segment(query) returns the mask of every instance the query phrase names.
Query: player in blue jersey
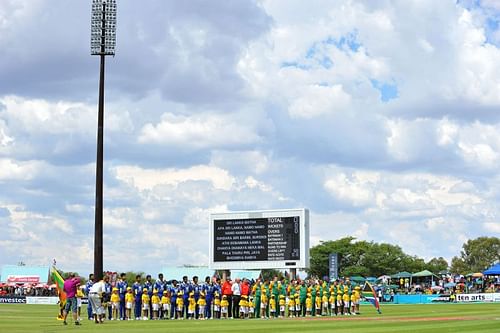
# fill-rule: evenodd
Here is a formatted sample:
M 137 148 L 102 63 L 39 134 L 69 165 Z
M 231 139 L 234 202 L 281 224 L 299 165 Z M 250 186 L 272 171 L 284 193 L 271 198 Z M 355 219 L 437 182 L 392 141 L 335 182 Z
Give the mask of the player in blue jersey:
M 146 280 L 144 284 L 143 288 L 146 288 L 148 290 L 149 300 L 149 309 L 152 309 L 151 298 L 153 294 L 153 282 L 151 277 L 152 276 L 148 274 L 146 277 Z M 152 319 L 153 311 L 149 311 L 149 314 L 150 318 L 148 319 Z
M 202 289 L 206 296 L 206 306 L 204 312 L 204 318 L 209 319 L 211 319 L 212 315 L 211 310 L 212 303 L 214 296 L 215 287 L 211 280 L 209 276 L 208 275 L 205 279 L 205 283 L 203 285 Z
M 189 294 L 191 290 L 191 286 L 187 276 L 183 276 L 183 280 L 179 287 L 183 294 L 183 310 L 181 314 L 183 318 L 188 318 L 188 307 L 189 301 L 188 303 Z
M 165 290 L 166 282 L 162 273 L 160 273 L 158 274 L 158 278 L 155 282 L 154 285 L 154 289 L 157 290 L 158 294 L 158 297 L 161 299 Z M 163 319 L 163 309 L 161 306 L 159 309 L 159 318 L 162 319 Z
M 141 311 L 142 293 L 143 287 L 141 283 L 141 275 L 136 275 L 136 280 L 132 286 L 132 288 L 134 296 L 134 316 L 136 320 L 140 320 L 141 318 Z
M 126 318 L 125 305 L 125 293 L 126 295 L 128 285 L 126 281 L 126 274 L 121 272 L 119 280 L 117 281 L 116 286 L 118 289 L 119 296 L 120 300 L 119 315 L 120 320 L 125 320 Z
M 177 319 L 176 303 L 178 295 L 178 293 L 180 290 L 178 284 L 176 280 L 174 280 L 173 279 L 172 284 L 169 288 L 171 305 L 170 318 L 173 319 Z
M 194 293 L 194 298 L 196 303 L 195 310 L 195 319 L 198 319 L 199 313 L 198 314 L 199 310 L 198 302 L 200 295 L 201 290 L 202 292 L 202 285 L 198 284 L 198 276 L 193 276 L 190 290 Z
M 88 300 L 89 298 L 89 291 L 92 286 L 94 282 L 94 274 L 89 274 L 89 278 L 85 286 L 85 297 L 86 295 Z M 87 308 L 88 316 L 88 320 L 93 320 L 93 314 L 92 307 L 90 302 L 88 302 Z

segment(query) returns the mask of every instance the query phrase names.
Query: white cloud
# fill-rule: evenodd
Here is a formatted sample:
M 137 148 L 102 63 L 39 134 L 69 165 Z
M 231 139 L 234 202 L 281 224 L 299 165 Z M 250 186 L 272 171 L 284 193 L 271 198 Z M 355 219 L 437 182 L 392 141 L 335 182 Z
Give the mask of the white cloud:
M 27 162 L 13 160 L 4 158 L 0 158 L 0 182 L 4 181 L 21 180 L 28 180 L 32 179 L 40 173 L 46 166 L 45 162 L 39 161 L 25 161 Z
M 348 108 L 351 99 L 349 95 L 344 91 L 342 85 L 326 86 L 313 85 L 305 88 L 303 94 L 298 99 L 294 100 L 290 106 L 289 111 L 290 115 L 295 118 L 310 118 L 324 114 L 327 114 L 335 112 L 342 112 L 347 106 Z
M 500 234 L 500 223 L 498 222 L 485 222 L 487 223 L 483 223 L 483 226 L 486 231 L 498 234 Z
M 192 167 L 185 169 L 144 169 L 137 166 L 119 166 L 114 169 L 117 179 L 137 188 L 142 191 L 147 190 L 151 190 L 156 186 L 166 184 L 176 186 L 181 183 L 189 181 L 207 181 L 211 182 L 214 188 L 224 190 L 230 190 L 236 180 L 225 170 L 215 167 L 201 165 Z
M 204 115 L 188 117 L 165 113 L 158 124 L 154 125 L 150 123 L 146 124 L 142 129 L 139 138 L 139 142 L 143 144 L 150 143 L 169 145 L 180 145 L 197 148 L 222 147 L 228 147 L 246 144 L 254 144 L 260 141 L 258 134 L 244 124 L 233 120 L 229 117 L 225 117 L 218 115 Z

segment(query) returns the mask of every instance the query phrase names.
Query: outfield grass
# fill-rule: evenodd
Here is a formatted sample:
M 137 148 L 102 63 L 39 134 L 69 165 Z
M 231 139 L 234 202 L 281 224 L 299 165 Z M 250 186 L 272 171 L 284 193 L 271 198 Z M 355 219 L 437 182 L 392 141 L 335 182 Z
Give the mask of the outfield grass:
M 254 333 L 261 332 L 360 332 L 364 333 L 387 332 L 464 332 L 468 333 L 479 332 L 500 332 L 500 304 L 440 304 L 418 305 L 388 305 L 382 307 L 383 314 L 379 315 L 375 312 L 374 308 L 368 305 L 361 307 L 362 315 L 353 317 L 331 318 L 282 319 L 266 320 L 255 319 L 249 320 L 171 321 L 109 321 L 101 325 L 97 325 L 85 319 L 82 326 L 75 326 L 70 319 L 67 327 L 60 321 L 56 320 L 58 306 L 14 304 L 0 304 L 0 332 L 63 332 L 68 331 L 91 332 L 145 332 L 149 333 L 160 332 L 235 332 L 239 333 L 250 332 Z

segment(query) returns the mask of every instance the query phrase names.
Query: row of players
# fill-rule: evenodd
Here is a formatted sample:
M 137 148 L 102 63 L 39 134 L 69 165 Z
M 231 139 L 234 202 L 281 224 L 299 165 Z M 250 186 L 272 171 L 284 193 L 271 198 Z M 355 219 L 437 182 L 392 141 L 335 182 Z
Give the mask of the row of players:
M 182 282 L 172 281 L 165 281 L 160 273 L 157 282 L 152 282 L 150 274 L 146 278 L 145 284 L 141 284 L 141 275 L 136 276 L 136 281 L 130 288 L 125 282 L 125 273 L 121 275 L 111 293 L 111 284 L 107 284 L 107 290 L 104 299 L 110 310 L 110 317 L 117 319 L 181 319 L 185 318 L 208 319 L 215 318 L 239 317 L 244 318 L 258 317 L 263 318 L 291 316 L 328 315 L 359 314 L 359 304 L 360 294 L 359 287 L 352 289 L 348 280 L 344 285 L 343 281 L 331 283 L 316 281 L 309 283 L 295 281 L 288 283 L 274 279 L 270 282 L 257 280 L 254 284 L 247 280 L 233 282 L 228 278 L 222 285 L 219 279 L 211 280 L 208 276 L 203 284 L 199 284 L 196 275 L 190 283 L 185 275 Z M 92 283 L 88 282 L 85 290 L 90 289 Z M 238 291 L 238 295 L 231 295 L 233 290 Z M 92 310 L 89 306 L 89 319 Z M 91 276 L 88 281 L 93 281 Z
M 239 304 L 240 319 L 259 317 L 263 319 L 276 317 L 280 318 L 300 316 L 305 311 L 305 316 L 348 315 L 354 315 L 359 314 L 359 287 L 356 287 L 351 296 L 339 292 L 336 297 L 332 292 L 329 298 L 326 293 L 321 297 L 317 296 L 314 305 L 311 293 L 307 293 L 305 303 L 305 309 L 302 308 L 299 293 L 288 296 L 280 295 L 278 300 L 272 293 L 269 300 L 266 295 L 262 294 L 260 300 L 260 309 L 255 307 L 255 296 L 242 295 Z M 160 297 L 157 290 L 154 290 L 151 299 L 147 293 L 147 289 L 143 289 L 141 300 L 142 318 L 136 316 L 136 320 L 142 319 L 147 321 L 150 317 L 154 320 L 161 319 L 184 319 L 184 301 L 182 292 L 178 292 L 174 308 L 170 293 L 165 293 Z M 205 292 L 201 292 L 197 301 L 194 296 L 194 292 L 190 292 L 187 301 L 187 319 L 210 319 L 205 317 L 207 304 Z M 228 295 L 219 296 L 219 292 L 214 292 L 213 308 L 214 319 L 227 319 L 229 306 Z M 132 288 L 128 287 L 125 295 L 126 319 L 132 320 L 131 316 L 135 298 Z M 113 319 L 118 319 L 120 300 L 117 288 L 114 288 L 111 298 L 111 305 L 113 309 Z

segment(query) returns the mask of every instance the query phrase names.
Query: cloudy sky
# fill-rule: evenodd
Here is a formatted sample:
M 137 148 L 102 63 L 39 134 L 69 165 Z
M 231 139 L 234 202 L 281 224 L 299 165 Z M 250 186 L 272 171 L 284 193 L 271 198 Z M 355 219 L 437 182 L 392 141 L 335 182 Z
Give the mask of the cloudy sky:
M 400 245 L 405 252 L 425 258 L 457 256 L 464 241 L 481 236 L 500 236 L 500 5 L 496 0 L 306 1 L 118 0 L 117 57 L 107 57 L 106 80 L 104 223 L 105 270 L 139 270 L 155 273 L 163 266 L 207 263 L 209 212 L 307 207 L 311 211 L 311 244 L 351 235 L 359 239 Z M 0 264 L 49 264 L 55 257 L 60 268 L 86 274 L 92 270 L 93 252 L 97 102 L 99 58 L 90 54 L 90 0 L 1 0 L 0 11 Z

